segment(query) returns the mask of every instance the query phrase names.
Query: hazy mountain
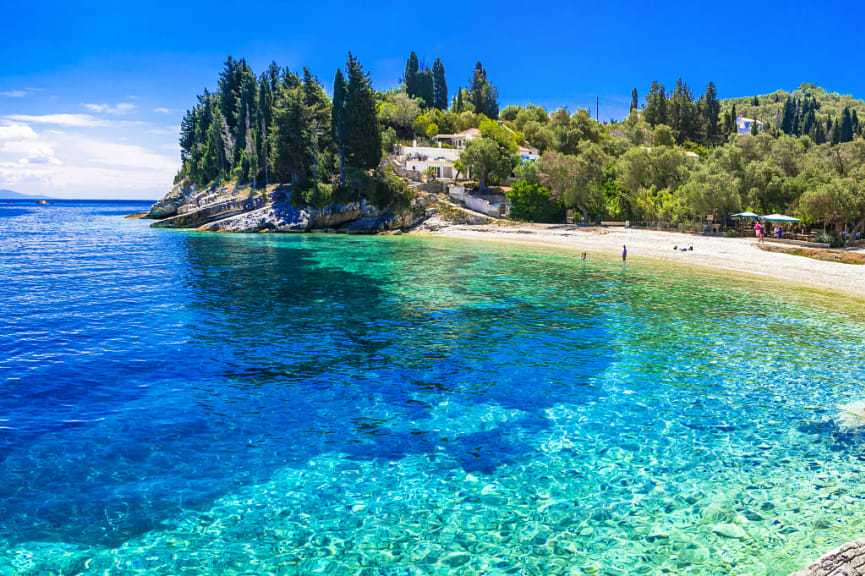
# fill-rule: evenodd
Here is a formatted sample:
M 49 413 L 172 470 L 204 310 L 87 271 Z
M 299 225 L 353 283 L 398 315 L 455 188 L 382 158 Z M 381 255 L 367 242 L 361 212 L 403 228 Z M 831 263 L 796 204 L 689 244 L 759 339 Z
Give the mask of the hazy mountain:
M 40 195 L 34 195 L 19 193 L 11 190 L 5 189 L 0 189 L 0 200 L 17 200 L 21 199 L 26 200 L 31 199 L 35 200 L 44 199 L 49 199 L 51 198 L 46 196 Z

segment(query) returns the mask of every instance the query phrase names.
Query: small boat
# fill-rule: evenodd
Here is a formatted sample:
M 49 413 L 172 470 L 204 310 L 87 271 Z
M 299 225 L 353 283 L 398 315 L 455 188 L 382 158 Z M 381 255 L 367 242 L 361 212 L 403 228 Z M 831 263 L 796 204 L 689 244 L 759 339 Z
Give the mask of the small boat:
M 46 205 L 51 204 L 46 200 L 39 200 L 35 203 L 38 205 Z

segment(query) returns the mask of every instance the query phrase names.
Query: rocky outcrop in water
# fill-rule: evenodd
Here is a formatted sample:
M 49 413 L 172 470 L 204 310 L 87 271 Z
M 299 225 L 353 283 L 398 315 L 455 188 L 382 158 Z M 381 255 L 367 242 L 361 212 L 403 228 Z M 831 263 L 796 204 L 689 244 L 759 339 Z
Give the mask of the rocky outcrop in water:
M 865 537 L 855 541 L 847 543 L 828 553 L 807 567 L 794 573 L 790 576 L 865 576 Z
M 151 208 L 146 217 L 157 221 L 151 226 L 169 228 L 191 228 L 207 231 L 232 232 L 303 232 L 313 230 L 331 230 L 352 233 L 375 233 L 412 228 L 436 213 L 437 200 L 435 195 L 418 192 L 408 207 L 397 210 L 390 208 L 381 209 L 363 201 L 329 205 L 322 208 L 295 207 L 287 200 L 288 190 L 273 186 L 265 192 L 231 185 L 203 190 L 178 185 Z

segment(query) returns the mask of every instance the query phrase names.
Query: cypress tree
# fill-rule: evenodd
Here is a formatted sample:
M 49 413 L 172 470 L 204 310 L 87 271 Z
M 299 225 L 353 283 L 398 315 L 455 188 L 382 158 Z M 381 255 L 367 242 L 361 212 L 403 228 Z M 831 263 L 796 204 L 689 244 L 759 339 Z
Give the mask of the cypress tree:
M 483 114 L 492 119 L 498 118 L 498 113 L 499 109 L 497 99 L 498 94 L 496 88 L 488 81 L 486 72 L 481 62 L 477 62 L 473 75 L 470 81 L 469 97 L 475 108 L 475 112 L 479 114 Z
M 443 111 L 447 109 L 448 97 L 448 93 L 443 63 L 441 62 L 440 58 L 437 58 L 433 66 L 434 96 L 434 107 Z
M 836 145 L 840 143 L 841 139 L 841 132 L 839 127 L 838 122 L 833 122 L 830 116 L 827 122 L 827 139 L 830 139 L 831 145 Z
M 703 105 L 702 109 L 703 115 L 703 124 L 707 140 L 711 142 L 717 141 L 721 138 L 719 122 L 720 118 L 721 105 L 717 98 L 717 92 L 714 84 L 710 81 L 707 86 L 703 101 Z
M 429 108 L 433 107 L 435 100 L 435 93 L 433 73 L 430 70 L 426 69 L 418 73 L 417 77 L 418 91 L 417 95 L 423 102 L 425 107 Z
M 337 148 L 339 159 L 340 185 L 345 186 L 345 108 L 346 86 L 344 78 L 341 70 L 337 69 L 334 81 L 334 89 L 331 112 L 331 122 L 332 136 Z
M 377 116 L 375 95 L 368 75 L 350 51 L 346 66 L 347 81 L 346 86 L 344 114 L 344 140 L 345 158 L 348 165 L 356 168 L 367 169 L 375 168 L 381 159 L 382 145 Z
M 791 98 L 788 97 L 785 102 L 780 124 L 781 130 L 786 134 L 793 134 L 793 130 L 795 118 L 795 107 Z
M 463 110 L 463 91 L 460 85 L 457 92 L 455 110 L 456 113 L 461 114 Z
M 419 69 L 419 65 L 417 55 L 412 51 L 407 61 L 405 71 L 405 77 L 406 91 L 407 95 L 414 98 L 419 95 L 418 75 Z
M 853 135 L 859 134 L 860 130 L 858 116 L 855 109 L 851 111 L 851 116 L 853 131 Z
M 726 128 L 729 134 L 735 134 L 737 131 L 737 125 L 736 121 L 738 117 L 735 103 L 731 106 L 730 121 Z
M 853 138 L 853 123 L 849 108 L 845 107 L 842 113 L 842 118 L 840 124 L 840 142 L 850 142 Z
M 633 88 L 632 91 L 631 95 L 631 99 L 630 110 L 637 110 L 638 108 L 638 93 L 636 88 Z

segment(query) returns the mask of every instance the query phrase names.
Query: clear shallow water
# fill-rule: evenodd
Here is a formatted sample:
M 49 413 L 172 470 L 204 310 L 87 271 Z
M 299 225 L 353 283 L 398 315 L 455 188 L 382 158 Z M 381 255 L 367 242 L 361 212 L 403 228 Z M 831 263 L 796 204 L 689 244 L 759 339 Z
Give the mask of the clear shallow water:
M 266 573 L 291 574 L 787 574 L 828 549 L 865 533 L 864 434 L 840 424 L 839 406 L 865 398 L 865 328 L 860 320 L 811 305 L 807 297 L 772 286 L 713 278 L 634 260 L 623 274 L 620 263 L 593 255 L 584 268 L 568 253 L 408 237 L 217 235 L 150 229 L 145 222 L 119 218 L 145 204 L 64 204 L 0 207 L 0 574 Z

